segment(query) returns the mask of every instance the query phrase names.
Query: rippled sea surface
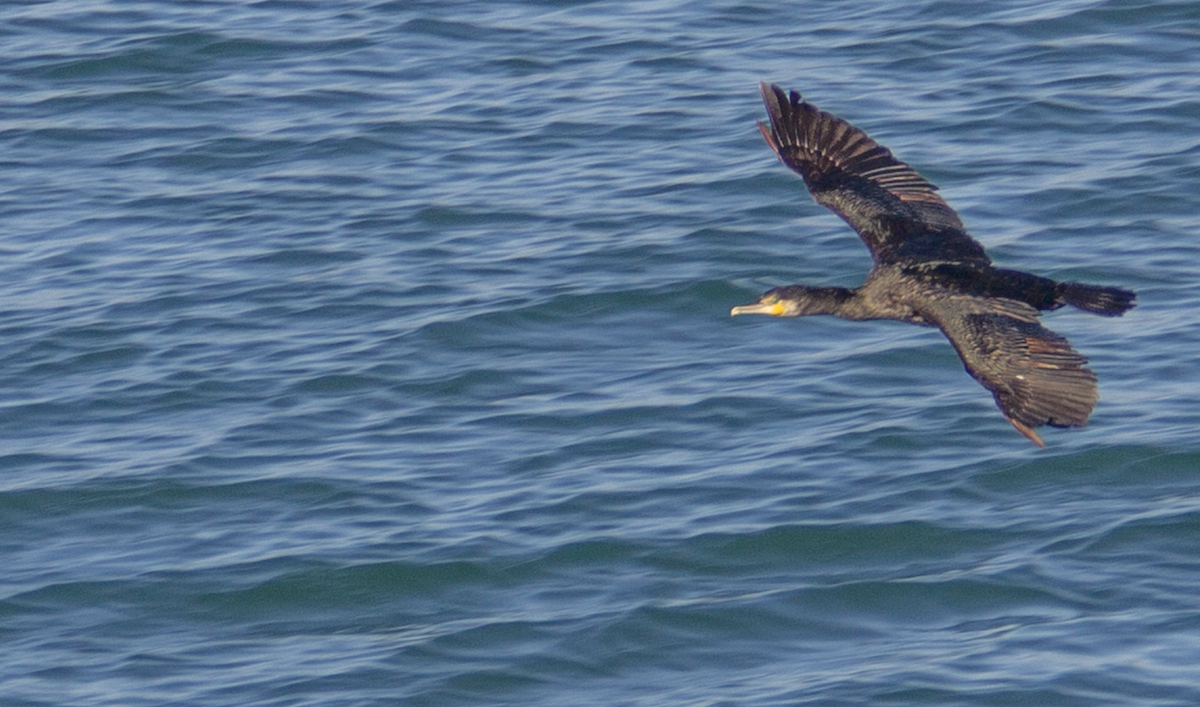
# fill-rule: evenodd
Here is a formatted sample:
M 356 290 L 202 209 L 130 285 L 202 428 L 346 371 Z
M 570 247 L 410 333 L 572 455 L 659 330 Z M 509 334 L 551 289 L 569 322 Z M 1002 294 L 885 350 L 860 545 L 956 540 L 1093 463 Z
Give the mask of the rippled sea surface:
M 4 705 L 538 705 L 1200 705 L 1200 72 L 1200 6 L 1191 0 L 791 3 L 747 1 L 13 2 L 0 5 L 0 269 L 0 694 Z M 776 81 L 864 128 L 935 183 L 1000 266 L 1136 289 L 1140 306 L 1119 320 L 1059 310 L 1044 320 L 1091 359 L 1103 397 L 1086 430 L 1047 430 L 1042 451 L 1014 432 L 937 331 L 895 323 L 727 316 L 770 286 L 794 282 L 856 286 L 871 263 L 860 241 L 776 161 L 757 133 L 759 80 Z

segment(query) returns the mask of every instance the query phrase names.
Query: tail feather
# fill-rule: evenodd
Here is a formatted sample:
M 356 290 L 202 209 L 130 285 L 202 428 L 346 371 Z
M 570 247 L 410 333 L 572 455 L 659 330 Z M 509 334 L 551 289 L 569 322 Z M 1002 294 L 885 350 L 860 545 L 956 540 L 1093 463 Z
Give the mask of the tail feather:
M 1106 316 L 1120 316 L 1135 306 L 1136 293 L 1122 288 L 1092 285 L 1075 282 L 1064 282 L 1059 284 L 1061 299 L 1071 305 L 1085 311 Z

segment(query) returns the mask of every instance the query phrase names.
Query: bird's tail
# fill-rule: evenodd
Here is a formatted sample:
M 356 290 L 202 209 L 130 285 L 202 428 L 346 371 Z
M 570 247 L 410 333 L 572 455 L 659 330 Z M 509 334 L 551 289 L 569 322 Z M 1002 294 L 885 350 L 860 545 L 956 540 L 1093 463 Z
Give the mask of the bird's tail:
M 1058 285 L 1062 300 L 1071 305 L 1085 311 L 1106 316 L 1120 316 L 1135 306 L 1136 293 L 1122 288 L 1106 286 L 1100 286 L 1074 282 L 1065 282 Z

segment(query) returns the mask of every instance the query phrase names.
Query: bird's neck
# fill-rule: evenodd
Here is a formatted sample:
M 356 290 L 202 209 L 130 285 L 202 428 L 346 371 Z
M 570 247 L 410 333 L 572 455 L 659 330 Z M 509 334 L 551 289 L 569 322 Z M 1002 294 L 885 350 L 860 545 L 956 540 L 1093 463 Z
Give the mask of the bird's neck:
M 860 288 L 856 289 L 851 289 L 840 287 L 822 288 L 819 296 L 814 303 L 822 308 L 814 313 L 826 314 L 849 320 L 863 320 L 879 318 L 878 316 L 870 311 Z
M 893 303 L 890 298 L 879 298 L 876 291 L 864 286 L 854 289 L 839 287 L 821 287 L 810 290 L 809 302 L 805 309 L 805 315 L 830 315 L 844 319 L 857 321 L 887 319 L 920 323 L 910 308 Z

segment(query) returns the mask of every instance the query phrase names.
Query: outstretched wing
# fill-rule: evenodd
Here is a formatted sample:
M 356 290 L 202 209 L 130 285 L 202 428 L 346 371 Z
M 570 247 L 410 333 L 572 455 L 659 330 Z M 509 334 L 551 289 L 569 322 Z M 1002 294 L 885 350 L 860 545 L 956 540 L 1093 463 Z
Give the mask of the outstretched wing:
M 1096 375 L 1084 366 L 1088 361 L 1072 348 L 1065 338 L 1040 325 L 1036 309 L 1012 300 L 968 296 L 947 298 L 934 303 L 930 315 L 953 344 L 969 373 L 992 393 L 1000 410 L 1016 428 L 1036 443 L 1044 447 L 1033 428 L 1046 424 L 1058 427 L 1084 427 L 1098 399 Z
M 770 128 L 759 122 L 761 133 L 782 162 L 801 176 L 815 201 L 837 213 L 859 234 L 877 262 L 885 264 L 933 261 L 990 263 L 981 245 L 966 233 L 959 217 L 936 193 L 937 188 L 853 125 L 806 102 L 794 90 L 788 96 L 779 86 L 759 84 L 770 120 Z

